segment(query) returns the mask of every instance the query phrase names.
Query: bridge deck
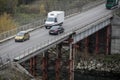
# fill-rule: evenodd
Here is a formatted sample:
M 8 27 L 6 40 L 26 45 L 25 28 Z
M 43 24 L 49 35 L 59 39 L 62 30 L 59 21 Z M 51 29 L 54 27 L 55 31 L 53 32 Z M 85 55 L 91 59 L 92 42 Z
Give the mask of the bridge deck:
M 42 46 L 48 46 L 46 45 L 51 43 L 52 40 L 52 43 L 57 42 L 56 44 L 65 39 L 63 39 L 63 38 L 72 33 L 72 30 L 76 31 L 75 30 L 75 29 L 78 30 L 78 28 L 74 28 L 79 26 L 79 29 L 82 29 L 86 24 L 88 25 L 103 17 L 108 16 L 106 15 L 112 14 L 112 11 L 110 10 L 106 10 L 105 5 L 106 4 L 103 4 L 87 11 L 76 15 L 72 17 L 66 19 L 63 25 L 63 26 L 65 29 L 65 33 L 62 34 L 57 36 L 53 36 L 48 34 L 48 29 L 47 31 L 44 27 L 42 28 L 37 30 L 30 33 L 31 37 L 30 40 L 23 42 L 16 43 L 13 39 L 8 41 L 5 43 L 0 44 L 0 55 L 3 59 L 10 58 L 12 61 L 15 57 L 16 58 L 22 57 L 21 58 L 26 55 L 28 55 L 24 53 L 29 53 L 34 50 L 40 48 L 44 47 Z M 61 36 L 62 39 L 60 39 Z M 30 58 L 29 56 L 28 58 Z M 59 41 L 56 41 L 57 40 Z

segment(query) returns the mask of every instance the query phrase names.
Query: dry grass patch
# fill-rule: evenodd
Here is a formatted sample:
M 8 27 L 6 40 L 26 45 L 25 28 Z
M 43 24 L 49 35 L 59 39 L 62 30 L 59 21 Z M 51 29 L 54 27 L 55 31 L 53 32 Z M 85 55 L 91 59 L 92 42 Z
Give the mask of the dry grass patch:
M 2 33 L 6 31 L 8 31 L 17 27 L 16 23 L 14 21 L 10 15 L 5 13 L 4 14 L 0 16 L 0 33 Z

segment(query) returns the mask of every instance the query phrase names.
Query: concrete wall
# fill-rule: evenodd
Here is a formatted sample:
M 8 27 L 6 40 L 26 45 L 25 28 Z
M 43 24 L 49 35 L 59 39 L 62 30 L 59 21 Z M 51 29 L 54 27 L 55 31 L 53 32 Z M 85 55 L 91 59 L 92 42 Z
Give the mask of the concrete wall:
M 112 35 L 111 48 L 111 54 L 115 54 L 119 53 L 120 55 L 120 17 L 116 16 L 115 15 L 112 23 Z

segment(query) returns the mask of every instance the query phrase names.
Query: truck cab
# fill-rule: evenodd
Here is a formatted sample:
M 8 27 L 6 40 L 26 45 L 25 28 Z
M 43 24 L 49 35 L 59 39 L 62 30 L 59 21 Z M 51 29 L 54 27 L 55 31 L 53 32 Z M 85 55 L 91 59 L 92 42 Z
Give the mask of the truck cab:
M 64 11 L 51 11 L 53 12 L 49 12 L 47 18 L 45 22 L 45 25 L 46 29 L 50 29 L 53 25 L 62 25 L 64 20 Z
M 106 5 L 107 10 L 108 9 L 112 9 L 116 7 L 118 7 L 119 3 L 119 0 L 107 0 Z

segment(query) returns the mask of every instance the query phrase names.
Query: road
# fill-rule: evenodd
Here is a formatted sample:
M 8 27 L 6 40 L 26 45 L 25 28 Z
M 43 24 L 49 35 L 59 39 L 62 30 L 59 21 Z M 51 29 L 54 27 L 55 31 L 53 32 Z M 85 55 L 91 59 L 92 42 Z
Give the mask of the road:
M 48 32 L 50 30 L 48 30 L 43 27 L 43 28 L 38 29 L 30 33 L 30 40 L 28 40 L 24 42 L 15 42 L 14 39 L 12 39 L 1 44 L 0 45 L 0 56 L 4 58 L 10 57 L 8 58 L 12 59 L 22 54 L 23 51 L 25 50 L 34 48 L 36 45 L 36 47 L 40 44 L 45 43 L 44 41 L 50 40 L 55 38 L 59 37 L 59 35 L 57 36 L 49 35 Z M 71 31 L 70 30 L 71 28 L 75 28 L 74 27 L 79 25 L 81 29 L 84 25 L 97 21 L 96 20 L 110 13 L 112 13 L 111 10 L 106 10 L 105 8 L 105 4 L 103 4 L 101 5 L 96 7 L 85 12 L 81 13 L 78 14 L 72 17 L 65 19 L 63 26 L 65 28 L 65 32 Z

